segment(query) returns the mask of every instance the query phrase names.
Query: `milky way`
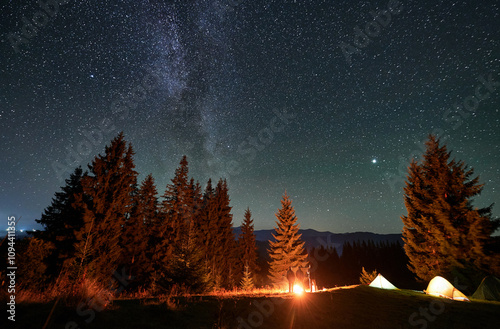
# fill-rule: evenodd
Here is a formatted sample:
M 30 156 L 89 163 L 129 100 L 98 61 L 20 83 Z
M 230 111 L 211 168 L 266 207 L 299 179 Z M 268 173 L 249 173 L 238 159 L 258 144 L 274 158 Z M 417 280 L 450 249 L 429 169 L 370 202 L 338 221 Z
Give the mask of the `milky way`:
M 441 136 L 455 156 L 473 167 L 486 187 L 476 202 L 477 207 L 499 202 L 500 162 L 500 2 L 477 3 L 471 0 L 443 2 L 427 1 L 258 1 L 238 0 L 189 1 L 59 1 L 59 5 L 49 2 L 21 1 L 1 5 L 0 132 L 2 137 L 0 165 L 0 228 L 6 228 L 8 215 L 23 216 L 18 227 L 30 229 L 74 167 L 88 164 L 120 130 L 133 145 L 140 179 L 152 173 L 162 194 L 183 154 L 187 154 L 192 176 L 203 184 L 209 179 L 228 178 L 235 227 L 241 223 L 246 206 L 251 208 L 257 229 L 272 228 L 281 196 L 286 189 L 292 199 L 302 227 L 338 232 L 367 231 L 382 233 L 400 232 L 405 211 L 402 196 L 405 169 L 411 158 L 422 155 L 422 143 L 430 132 Z

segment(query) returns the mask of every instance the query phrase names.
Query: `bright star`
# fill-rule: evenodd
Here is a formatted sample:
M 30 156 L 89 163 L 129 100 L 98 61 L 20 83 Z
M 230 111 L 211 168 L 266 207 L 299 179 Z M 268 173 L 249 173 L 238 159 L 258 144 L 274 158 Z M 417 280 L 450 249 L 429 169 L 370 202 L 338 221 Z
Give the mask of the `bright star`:
M 377 159 L 374 158 L 374 160 L 373 158 L 371 162 L 374 164 L 378 163 L 377 162 Z

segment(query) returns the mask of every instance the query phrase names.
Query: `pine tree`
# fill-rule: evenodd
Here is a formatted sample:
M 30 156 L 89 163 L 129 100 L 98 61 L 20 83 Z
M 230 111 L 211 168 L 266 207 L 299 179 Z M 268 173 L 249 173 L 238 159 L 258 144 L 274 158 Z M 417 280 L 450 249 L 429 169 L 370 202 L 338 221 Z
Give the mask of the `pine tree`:
M 281 285 L 284 280 L 286 272 L 289 267 L 296 268 L 305 268 L 307 265 L 307 255 L 304 248 L 304 243 L 301 239 L 301 234 L 298 234 L 299 226 L 291 200 L 285 192 L 281 203 L 281 207 L 276 214 L 277 222 L 277 226 L 273 235 L 275 241 L 270 241 L 270 246 L 269 255 L 271 259 L 270 264 L 269 277 L 274 285 Z
M 459 272 L 491 272 L 491 265 L 498 264 L 498 258 L 488 253 L 486 247 L 491 240 L 491 236 L 500 224 L 499 219 L 493 219 L 491 213 L 492 206 L 478 209 L 472 206 L 473 197 L 479 195 L 484 186 L 478 183 L 478 177 L 473 178 L 474 172 L 461 161 L 450 160 L 450 154 L 447 150 L 446 145 L 440 147 L 439 142 L 434 136 L 430 136 L 426 144 L 426 151 L 421 162 L 413 160 L 409 166 L 404 198 L 407 214 L 401 217 L 404 224 L 403 233 L 404 247 L 410 262 L 409 269 L 422 280 L 428 280 L 437 275 L 453 277 Z
M 216 245 L 214 262 L 217 276 L 221 278 L 221 286 L 224 288 L 231 289 L 235 287 L 238 283 L 237 279 L 238 275 L 237 266 L 237 253 L 235 237 L 233 230 L 231 208 L 229 204 L 230 202 L 226 180 L 220 179 L 215 190 L 214 202 L 216 210 L 216 227 L 217 231 L 215 238 L 216 240 L 215 247 Z
M 227 181 L 220 179 L 214 191 L 210 179 L 204 193 L 203 208 L 200 214 L 200 232 L 204 238 L 201 245 L 204 253 L 204 263 L 208 274 L 209 288 L 212 290 L 217 290 L 223 288 L 229 289 L 233 288 L 238 284 L 239 272 L 237 268 L 238 262 L 236 243 L 233 231 L 232 217 L 227 185 Z
M 172 244 L 180 243 L 180 242 L 192 218 L 193 204 L 193 195 L 189 185 L 187 156 L 183 156 L 178 167 L 175 172 L 175 175 L 170 184 L 167 185 L 166 190 L 163 196 L 162 209 L 163 212 L 167 217 L 172 230 Z
M 19 286 L 27 290 L 35 288 L 40 293 L 49 284 L 52 275 L 47 275 L 49 261 L 47 260 L 54 252 L 54 243 L 50 241 L 39 239 L 34 237 L 30 237 L 22 240 L 20 244 L 16 246 L 16 252 L 19 252 L 17 259 L 18 272 L 17 270 L 16 274 L 17 281 Z
M 255 274 L 259 269 L 257 262 L 258 254 L 257 256 L 256 238 L 254 233 L 254 229 L 253 220 L 251 217 L 251 213 L 248 207 L 244 215 L 244 220 L 241 226 L 241 232 L 238 241 L 238 245 L 240 256 L 240 264 L 241 269 L 245 271 L 247 266 L 250 273 Z
M 218 244 L 217 239 L 218 225 L 216 203 L 214 199 L 215 195 L 215 191 L 212 186 L 211 179 L 209 179 L 203 195 L 202 205 L 198 219 L 199 227 L 199 241 L 202 252 L 203 253 L 204 267 L 207 274 L 208 290 L 212 290 L 217 289 L 216 274 L 217 269 L 215 256 L 216 252 L 216 247 Z
M 83 218 L 84 225 L 75 234 L 77 239 L 76 248 L 81 273 L 87 276 L 107 284 L 110 277 L 117 268 L 122 255 L 122 248 L 120 244 L 122 235 L 122 229 L 134 205 L 134 198 L 137 182 L 137 175 L 133 159 L 134 153 L 131 144 L 127 145 L 122 132 L 105 149 L 105 154 L 97 156 L 89 166 L 89 175 L 82 179 L 83 193 L 76 196 L 77 201 L 85 210 Z M 89 203 L 84 202 L 85 197 L 89 197 Z
M 162 204 L 162 211 L 168 226 L 163 231 L 170 233 L 165 237 L 168 242 L 169 253 L 158 260 L 167 266 L 165 270 L 168 274 L 168 279 L 170 283 L 184 286 L 194 292 L 201 292 L 205 289 L 206 281 L 203 264 L 203 254 L 198 245 L 199 227 L 196 216 L 198 212 L 200 193 L 198 184 L 194 184 L 193 180 L 188 181 L 188 164 L 186 156 L 183 156 L 179 166 L 176 170 L 172 183 L 167 186 L 164 196 L 164 200 Z M 165 240 L 160 243 L 165 245 Z
M 254 288 L 254 284 L 252 276 L 252 272 L 250 270 L 249 265 L 245 265 L 244 268 L 243 277 L 240 284 L 241 289 L 245 291 L 250 291 Z
M 144 286 L 148 284 L 150 274 L 152 270 L 152 262 L 151 243 L 150 238 L 153 227 L 158 224 L 158 209 L 159 205 L 157 195 L 157 191 L 154 180 L 151 174 L 145 178 L 135 196 L 134 201 L 134 205 L 131 215 L 127 219 L 123 230 L 122 243 L 124 251 L 122 259 L 122 264 L 127 268 L 127 272 L 136 279 L 138 283 Z
M 74 260 L 75 254 L 74 244 L 76 243 L 75 231 L 79 230 L 83 224 L 83 219 L 84 209 L 75 202 L 75 195 L 83 193 L 81 181 L 85 174 L 79 166 L 75 170 L 66 181 L 66 185 L 61 188 L 62 192 L 56 192 L 54 197 L 50 206 L 45 209 L 40 219 L 34 220 L 38 223 L 42 225 L 44 229 L 33 233 L 36 238 L 52 243 L 54 247 L 51 252 L 47 257 L 47 274 L 53 277 L 57 276 L 64 267 L 68 268 L 69 264 Z
M 361 272 L 360 276 L 359 281 L 361 284 L 369 285 L 378 275 L 377 270 L 375 270 L 371 272 L 367 272 L 363 266 Z

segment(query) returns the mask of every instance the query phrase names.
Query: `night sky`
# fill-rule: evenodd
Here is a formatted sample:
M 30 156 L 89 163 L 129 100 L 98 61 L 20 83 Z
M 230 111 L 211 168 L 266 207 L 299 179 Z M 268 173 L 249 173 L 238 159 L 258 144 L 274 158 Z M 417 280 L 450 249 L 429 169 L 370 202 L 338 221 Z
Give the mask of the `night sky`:
M 84 167 L 122 130 L 135 149 L 135 161 L 140 181 L 151 172 L 162 195 L 184 153 L 188 156 L 190 174 L 204 185 L 208 179 L 228 178 L 235 227 L 240 225 L 246 206 L 252 211 L 256 229 L 269 229 L 275 225 L 275 214 L 285 189 L 292 198 L 301 227 L 336 232 L 372 231 L 378 233 L 398 233 L 402 230 L 404 170 L 412 157 L 422 155 L 422 143 L 432 131 L 443 137 L 454 156 L 472 166 L 486 187 L 474 205 L 483 206 L 496 202 L 493 213 L 500 215 L 500 1 L 333 1 L 251 0 L 163 1 L 61 1 L 44 9 L 34 1 L 3 1 L 0 8 L 0 137 L 0 228 L 7 228 L 7 215 L 22 216 L 17 229 L 41 228 L 34 222 L 77 165 Z

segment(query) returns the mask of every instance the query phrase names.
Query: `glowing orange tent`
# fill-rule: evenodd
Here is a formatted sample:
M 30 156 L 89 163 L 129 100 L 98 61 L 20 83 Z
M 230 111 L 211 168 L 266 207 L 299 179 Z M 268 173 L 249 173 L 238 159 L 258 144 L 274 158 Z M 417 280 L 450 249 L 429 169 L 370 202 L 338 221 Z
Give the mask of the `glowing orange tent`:
M 469 299 L 461 292 L 457 289 L 448 281 L 442 277 L 436 276 L 430 281 L 425 293 L 435 296 L 447 298 L 454 300 L 465 301 L 469 301 Z

